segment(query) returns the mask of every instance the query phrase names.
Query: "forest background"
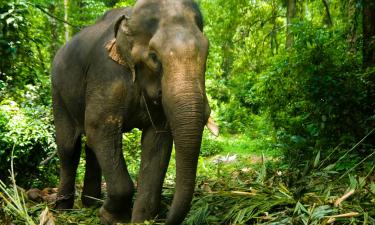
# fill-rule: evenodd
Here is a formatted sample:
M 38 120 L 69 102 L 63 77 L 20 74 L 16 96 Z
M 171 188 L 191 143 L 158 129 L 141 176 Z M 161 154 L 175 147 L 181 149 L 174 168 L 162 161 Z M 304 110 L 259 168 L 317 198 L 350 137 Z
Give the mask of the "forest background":
M 213 116 L 221 127 L 221 136 L 216 138 L 205 132 L 198 171 L 197 193 L 189 216 L 185 222 L 189 224 L 219 223 L 234 224 L 254 223 L 265 224 L 317 224 L 330 223 L 335 220 L 347 224 L 375 224 L 375 153 L 374 149 L 375 69 L 375 1 L 368 0 L 198 0 L 204 16 L 204 31 L 210 42 L 210 50 L 206 74 L 206 85 Z M 133 0 L 22 0 L 8 1 L 0 0 L 0 178 L 3 182 L 0 216 L 2 221 L 25 221 L 25 215 L 12 208 L 13 201 L 6 201 L 6 194 L 15 195 L 9 170 L 13 164 L 13 174 L 18 186 L 24 189 L 54 187 L 58 184 L 58 159 L 55 155 L 54 127 L 51 113 L 50 72 L 51 62 L 58 48 L 84 27 L 93 23 L 109 8 L 132 5 Z M 124 152 L 130 164 L 132 176 L 136 179 L 139 162 L 139 149 L 140 131 L 134 130 L 129 134 L 124 135 Z M 92 211 L 79 211 L 82 216 L 74 213 L 53 213 L 57 220 L 68 219 L 74 223 L 89 218 L 96 221 Z M 22 204 L 30 219 L 37 218 L 44 203 Z M 173 187 L 173 169 L 169 169 L 165 186 Z M 167 188 L 163 193 L 167 205 L 173 192 Z M 175 166 L 172 159 L 170 167 Z

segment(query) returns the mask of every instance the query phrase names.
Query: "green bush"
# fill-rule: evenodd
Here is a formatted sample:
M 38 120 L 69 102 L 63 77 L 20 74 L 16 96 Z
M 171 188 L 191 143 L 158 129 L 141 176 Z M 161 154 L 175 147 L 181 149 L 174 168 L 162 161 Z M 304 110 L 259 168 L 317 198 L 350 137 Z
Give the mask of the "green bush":
M 52 123 L 51 108 L 47 105 L 35 104 L 36 98 L 38 91 L 34 86 L 30 85 L 26 87 L 24 102 L 18 103 L 9 98 L 5 99 L 0 102 L 0 172 L 0 179 L 6 181 L 9 176 L 9 172 L 11 157 L 13 151 L 15 173 L 17 184 L 24 187 L 37 186 L 43 186 L 56 183 L 57 177 L 57 169 L 56 162 L 51 161 L 44 166 L 40 165 L 42 161 L 55 151 L 54 131 Z
M 341 38 L 343 31 L 337 30 L 333 32 L 329 30 L 314 28 L 312 24 L 306 23 L 300 23 L 294 29 L 299 36 L 295 38 L 295 47 L 284 54 L 274 58 L 268 70 L 264 71 L 261 75 L 258 89 L 262 105 L 266 109 L 273 124 L 277 131 L 277 138 L 287 157 L 292 161 L 311 158 L 315 150 L 332 148 L 341 143 L 350 145 L 365 135 L 367 130 L 364 123 L 369 116 L 363 109 L 366 96 L 366 90 L 357 57 L 353 57 L 347 49 L 345 40 Z
M 122 140 L 123 145 L 122 150 L 123 148 L 123 153 L 127 163 L 127 167 L 129 171 L 129 172 L 134 179 L 136 179 L 140 166 L 141 156 L 141 141 L 142 131 L 141 131 L 137 129 L 134 129 L 130 132 L 128 132 L 123 135 L 123 142 Z
M 221 144 L 218 140 L 214 138 L 206 131 L 205 131 L 203 135 L 200 153 L 201 156 L 206 157 L 212 156 L 217 154 L 223 151 L 223 148 Z

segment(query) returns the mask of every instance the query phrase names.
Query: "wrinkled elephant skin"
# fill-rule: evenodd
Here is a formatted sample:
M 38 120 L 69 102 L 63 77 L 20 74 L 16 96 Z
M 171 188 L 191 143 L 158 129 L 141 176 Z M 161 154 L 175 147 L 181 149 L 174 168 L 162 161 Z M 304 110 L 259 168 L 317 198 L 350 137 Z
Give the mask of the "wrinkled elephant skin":
M 87 145 L 85 149 L 86 165 L 82 200 L 85 205 L 91 205 L 95 203 L 92 197 L 101 198 L 101 177 L 103 173 L 107 186 L 107 197 L 100 211 L 102 224 L 113 224 L 122 221 L 142 222 L 156 217 L 159 209 L 162 185 L 169 162 L 173 141 L 176 149 L 176 181 L 174 197 L 165 224 L 181 224 L 189 210 L 194 190 L 197 164 L 203 129 L 210 115 L 210 111 L 205 90 L 205 69 L 209 43 L 202 33 L 203 26 L 202 17 L 197 4 L 189 0 L 139 0 L 133 8 L 120 8 L 109 11 L 93 25 L 84 29 L 59 50 L 54 59 L 52 73 L 52 91 L 56 139 L 61 166 L 59 190 L 56 206 L 60 209 L 72 208 L 74 199 L 76 173 L 81 151 L 81 139 L 83 135 L 87 137 Z M 137 196 L 133 206 L 132 201 L 134 186 L 128 172 L 122 152 L 122 134 L 134 128 L 142 129 L 142 141 L 141 166 L 138 177 Z M 214 127 L 214 133 L 218 132 L 210 119 L 210 127 Z

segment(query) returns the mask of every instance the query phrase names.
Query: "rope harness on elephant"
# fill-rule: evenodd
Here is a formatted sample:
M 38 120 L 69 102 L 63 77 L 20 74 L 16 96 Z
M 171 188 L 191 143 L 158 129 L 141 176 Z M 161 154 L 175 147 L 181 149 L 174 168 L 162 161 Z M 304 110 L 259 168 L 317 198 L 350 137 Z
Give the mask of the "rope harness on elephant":
M 68 200 L 72 198 L 74 198 L 75 194 L 75 192 L 73 192 L 68 194 L 62 195 L 58 195 L 56 199 L 56 202 L 61 201 Z
M 144 102 L 146 110 L 152 126 L 154 129 L 156 134 L 160 133 L 164 133 L 169 132 L 167 129 L 167 124 L 169 123 L 165 123 L 165 125 L 163 129 L 161 130 L 158 129 L 153 121 L 151 114 L 149 110 L 147 102 L 144 96 L 143 91 L 142 93 L 142 98 Z

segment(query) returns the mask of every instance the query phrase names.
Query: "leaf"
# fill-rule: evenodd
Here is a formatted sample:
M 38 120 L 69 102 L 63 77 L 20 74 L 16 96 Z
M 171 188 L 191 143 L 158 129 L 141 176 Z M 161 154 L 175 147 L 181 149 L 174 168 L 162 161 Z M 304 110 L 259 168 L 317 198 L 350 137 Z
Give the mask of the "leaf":
M 10 17 L 6 19 L 6 22 L 8 25 L 14 22 L 15 21 L 14 17 Z
M 293 214 L 296 214 L 297 212 L 297 215 L 300 215 L 302 212 L 308 214 L 310 213 L 308 211 L 300 202 L 299 200 L 296 204 Z
M 357 181 L 355 177 L 356 176 L 350 175 L 349 174 L 350 188 L 352 189 L 356 189 L 358 185 Z
M 370 189 L 373 194 L 375 194 L 375 184 L 373 181 L 370 185 Z
M 0 15 L 0 19 L 3 19 L 10 13 L 6 12 L 1 14 Z
M 366 178 L 364 177 L 359 177 L 358 180 L 358 188 L 361 189 L 365 186 L 366 182 Z
M 329 165 L 323 169 L 324 171 L 328 171 L 332 170 L 335 166 L 337 164 L 334 163 Z
M 323 218 L 329 214 L 332 214 L 330 213 L 334 212 L 334 208 L 333 210 L 332 207 L 328 205 L 324 205 L 317 207 L 313 212 L 311 216 L 312 220 L 315 221 L 323 219 Z
M 318 165 L 320 161 L 320 150 L 315 158 L 314 163 L 313 167 L 314 166 L 315 169 Z

